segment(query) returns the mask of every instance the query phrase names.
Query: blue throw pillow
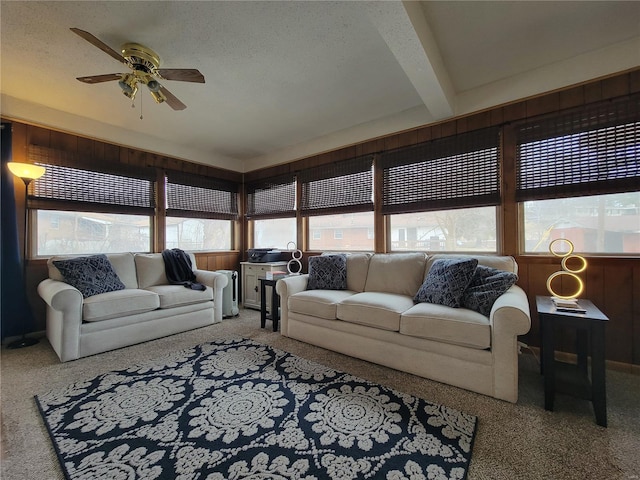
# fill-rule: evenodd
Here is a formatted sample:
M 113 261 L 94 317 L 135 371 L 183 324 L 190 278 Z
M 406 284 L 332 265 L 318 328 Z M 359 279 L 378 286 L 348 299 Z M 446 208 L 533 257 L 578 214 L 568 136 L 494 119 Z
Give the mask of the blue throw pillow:
M 460 307 L 462 296 L 470 282 L 472 278 L 478 262 L 476 258 L 453 258 L 449 259 L 439 259 L 434 262 L 429 271 L 423 283 L 414 298 L 414 303 L 430 303 L 443 305 L 455 308 Z
M 125 289 L 125 286 L 118 277 L 106 255 L 105 254 L 91 256 L 81 257 L 65 260 L 58 260 L 53 262 L 63 276 L 66 282 L 79 290 L 85 298 L 102 293 Z
M 319 289 L 336 290 L 344 290 L 347 288 L 346 275 L 346 254 L 337 254 L 335 255 L 329 255 L 313 256 L 309 258 L 309 274 L 307 290 Z
M 476 270 L 474 275 L 462 298 L 462 306 L 466 308 L 474 310 L 488 317 L 495 301 L 513 285 L 517 282 L 518 278 L 517 274 L 479 265 Z

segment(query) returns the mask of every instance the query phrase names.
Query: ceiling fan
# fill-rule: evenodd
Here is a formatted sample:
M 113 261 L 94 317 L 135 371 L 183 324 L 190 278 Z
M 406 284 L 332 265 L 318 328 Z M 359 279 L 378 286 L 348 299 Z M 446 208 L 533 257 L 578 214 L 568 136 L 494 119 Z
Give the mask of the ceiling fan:
M 126 43 L 122 45 L 120 54 L 90 33 L 77 28 L 71 28 L 72 31 L 90 43 L 131 69 L 130 73 L 118 73 L 78 77 L 79 81 L 90 84 L 94 84 L 117 80 L 124 95 L 133 100 L 140 84 L 146 85 L 155 101 L 159 103 L 166 102 L 173 110 L 183 110 L 187 107 L 157 80 L 169 80 L 199 83 L 205 83 L 204 76 L 196 69 L 172 69 L 160 68 L 160 58 L 152 49 L 136 43 Z

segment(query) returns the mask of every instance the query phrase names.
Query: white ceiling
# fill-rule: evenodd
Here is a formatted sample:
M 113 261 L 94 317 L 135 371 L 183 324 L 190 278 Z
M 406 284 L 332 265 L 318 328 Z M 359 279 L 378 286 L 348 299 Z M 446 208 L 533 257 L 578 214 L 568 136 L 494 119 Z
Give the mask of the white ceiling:
M 289 161 L 367 139 L 478 110 L 640 66 L 640 2 L 603 1 L 572 2 L 446 1 L 442 2 L 358 1 L 124 1 L 39 2 L 38 1 L 0 1 L 0 106 L 2 115 L 99 139 L 242 172 Z M 165 68 L 197 68 L 204 74 L 206 84 L 163 81 L 163 85 L 188 106 L 182 112 L 155 103 L 145 91 L 138 92 L 134 110 L 115 82 L 91 85 L 78 82 L 75 77 L 127 71 L 126 67 L 70 31 L 70 26 L 88 31 L 117 51 L 124 42 L 139 42 L 159 52 Z

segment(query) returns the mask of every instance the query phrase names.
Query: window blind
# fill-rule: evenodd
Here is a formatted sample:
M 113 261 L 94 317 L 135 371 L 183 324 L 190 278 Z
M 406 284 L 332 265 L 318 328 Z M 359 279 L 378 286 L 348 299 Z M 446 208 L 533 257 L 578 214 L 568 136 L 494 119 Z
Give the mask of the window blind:
M 79 161 L 74 154 L 38 146 L 32 145 L 28 147 L 28 157 L 33 163 L 46 167 L 45 175 L 29 184 L 29 204 L 30 208 L 49 209 L 62 209 L 89 210 L 125 213 L 153 214 L 155 206 L 155 197 L 154 182 L 149 178 L 150 172 L 125 166 L 117 174 L 68 166 L 72 164 L 81 165 L 88 163 Z
M 166 172 L 166 184 L 167 216 L 234 220 L 238 218 L 238 185 L 232 182 L 180 172 Z
M 303 215 L 321 215 L 335 213 L 369 211 L 373 210 L 373 154 L 320 166 L 304 170 L 299 173 L 298 179 L 301 183 L 301 192 L 300 209 Z
M 247 218 L 254 219 L 293 217 L 296 215 L 296 205 L 295 201 L 296 193 L 295 175 L 291 173 L 254 182 L 247 184 Z
M 380 165 L 383 170 L 383 199 L 382 212 L 388 214 L 495 205 L 500 204 L 499 147 L 499 131 L 496 127 L 460 134 L 382 153 L 380 157 Z
M 518 201 L 546 199 L 637 191 L 640 187 L 640 95 L 616 102 L 611 101 L 582 108 L 565 114 L 528 121 L 518 125 L 516 130 L 517 140 L 516 163 L 517 174 L 516 197 Z

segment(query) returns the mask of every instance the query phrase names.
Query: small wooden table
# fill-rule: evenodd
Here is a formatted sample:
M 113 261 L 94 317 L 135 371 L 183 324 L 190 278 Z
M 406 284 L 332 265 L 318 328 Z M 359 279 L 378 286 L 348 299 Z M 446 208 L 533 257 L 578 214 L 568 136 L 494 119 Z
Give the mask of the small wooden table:
M 578 304 L 586 312 L 580 313 L 558 310 L 550 297 L 536 296 L 537 310 L 540 322 L 541 344 L 541 372 L 544 376 L 545 409 L 552 411 L 556 391 L 592 401 L 597 424 L 607 427 L 605 369 L 605 327 L 609 319 L 589 300 L 579 299 Z M 555 328 L 571 328 L 576 330 L 577 364 L 555 361 Z M 588 353 L 591 353 L 591 376 L 588 370 Z
M 261 306 L 260 310 L 261 314 L 261 328 L 265 328 L 266 324 L 266 320 L 271 320 L 274 332 L 278 331 L 279 317 L 279 296 L 276 291 L 277 278 L 272 280 L 264 278 L 259 278 L 260 286 L 260 290 Z M 271 287 L 271 302 L 270 311 L 267 313 L 266 290 L 267 285 Z

